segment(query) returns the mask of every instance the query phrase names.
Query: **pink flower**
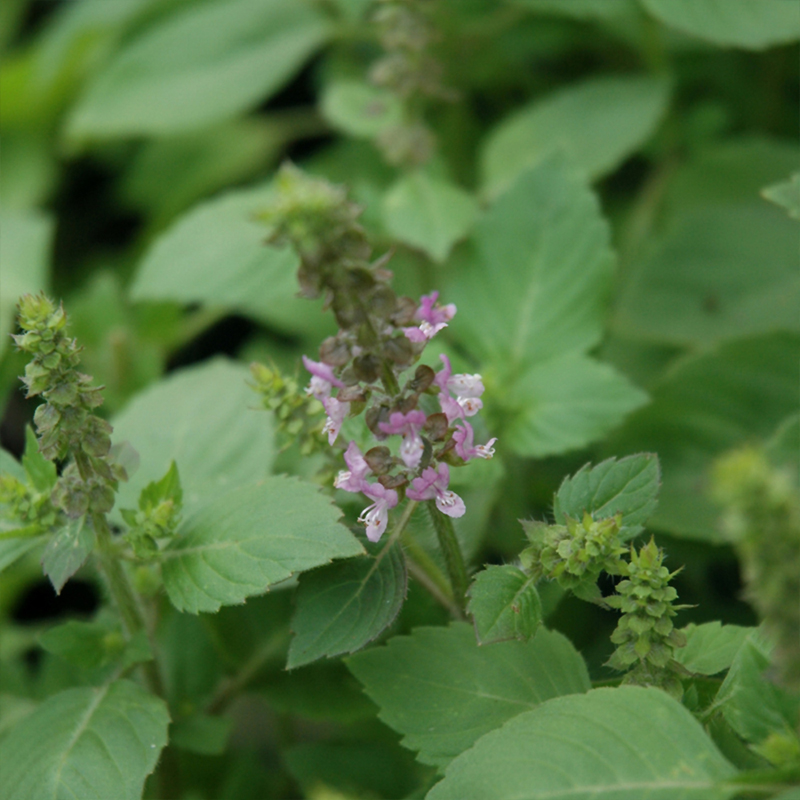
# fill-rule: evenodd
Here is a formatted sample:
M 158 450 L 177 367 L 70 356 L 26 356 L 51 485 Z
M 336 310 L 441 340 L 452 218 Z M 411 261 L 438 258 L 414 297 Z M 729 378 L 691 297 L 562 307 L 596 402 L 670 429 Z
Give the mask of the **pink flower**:
M 411 488 L 407 489 L 406 494 L 408 498 L 419 501 L 435 499 L 436 506 L 442 513 L 455 518 L 461 517 L 465 512 L 465 504 L 459 496 L 447 488 L 449 483 L 449 466 L 445 463 L 440 463 L 436 471 L 431 467 L 426 468 L 420 477 L 413 480 Z
M 479 397 L 485 391 L 481 376 L 477 374 L 460 374 L 452 375 L 452 368 L 447 355 L 441 354 L 440 358 L 445 366 L 434 377 L 434 384 L 440 388 L 439 401 L 442 411 L 448 419 L 448 424 L 452 424 L 456 419 L 473 416 L 481 410 L 483 404 Z M 455 393 L 455 398 L 451 397 L 451 392 Z
M 426 422 L 426 415 L 421 410 L 413 410 L 405 414 L 398 412 L 391 413 L 389 423 L 383 422 L 379 423 L 380 430 L 388 434 L 402 434 L 404 439 L 400 449 L 400 455 L 406 467 L 413 469 L 419 464 L 424 450 L 424 444 L 419 432 Z
M 344 383 L 335 377 L 332 367 L 326 364 L 320 362 L 316 362 L 303 355 L 302 358 L 305 368 L 312 376 L 310 383 L 306 389 L 306 393 L 312 395 L 316 398 L 321 401 L 330 396 L 332 385 L 340 388 L 344 388 Z
M 328 418 L 323 428 L 323 432 L 328 434 L 329 445 L 333 445 L 339 433 L 342 423 L 349 413 L 350 409 L 350 402 L 340 402 L 335 398 L 329 397 L 325 397 L 321 399 Z
M 415 314 L 415 319 L 428 323 L 432 326 L 443 325 L 449 322 L 455 315 L 457 310 L 455 304 L 449 304 L 445 306 L 441 306 L 437 302 L 439 295 L 439 291 L 435 291 L 428 295 L 420 297 L 420 304 Z
M 366 524 L 366 534 L 369 541 L 376 542 L 380 539 L 388 524 L 388 510 L 398 505 L 398 496 L 395 490 L 386 489 L 379 483 L 368 484 L 365 482 L 362 488 L 363 493 L 375 501 L 363 510 L 357 521 Z
M 402 328 L 404 335 L 411 341 L 415 343 L 425 342 L 430 339 L 443 328 L 448 326 L 444 323 L 433 325 L 424 320 L 419 327 L 406 327 Z
M 487 459 L 492 458 L 495 452 L 493 446 L 497 440 L 496 436 L 483 445 L 474 446 L 474 432 L 472 427 L 469 423 L 464 422 L 462 427 L 457 425 L 453 434 L 453 438 L 456 442 L 455 451 L 464 461 L 468 461 L 475 457 Z
M 366 475 L 370 472 L 370 468 L 355 441 L 351 441 L 344 455 L 345 462 L 348 469 L 339 472 L 334 482 L 334 487 L 340 489 L 350 492 L 361 492 L 368 485 L 364 479 Z

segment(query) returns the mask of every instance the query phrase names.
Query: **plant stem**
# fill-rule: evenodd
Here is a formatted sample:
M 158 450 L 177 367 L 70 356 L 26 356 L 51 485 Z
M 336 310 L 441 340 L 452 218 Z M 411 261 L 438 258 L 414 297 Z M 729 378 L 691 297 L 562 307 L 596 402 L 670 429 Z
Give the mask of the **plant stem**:
M 451 614 L 456 619 L 463 619 L 463 614 L 460 608 L 453 602 L 452 597 L 449 593 L 445 593 L 441 588 L 417 562 L 411 557 L 409 553 L 405 553 L 406 563 L 409 574 L 425 588 L 431 596 Z
M 152 632 L 146 624 L 144 614 L 135 593 L 121 564 L 114 551 L 110 530 L 104 514 L 94 512 L 92 519 L 98 546 L 96 553 L 99 569 L 105 580 L 112 598 L 118 609 L 129 637 L 143 630 L 151 641 L 151 647 L 155 653 L 152 638 Z M 163 698 L 165 694 L 159 671 L 154 661 L 147 661 L 142 666 L 146 682 L 151 692 Z
M 468 582 L 468 578 L 462 553 L 450 518 L 438 510 L 433 500 L 428 500 L 427 506 L 442 552 L 452 588 L 453 599 L 463 613 L 465 606 L 465 599 Z

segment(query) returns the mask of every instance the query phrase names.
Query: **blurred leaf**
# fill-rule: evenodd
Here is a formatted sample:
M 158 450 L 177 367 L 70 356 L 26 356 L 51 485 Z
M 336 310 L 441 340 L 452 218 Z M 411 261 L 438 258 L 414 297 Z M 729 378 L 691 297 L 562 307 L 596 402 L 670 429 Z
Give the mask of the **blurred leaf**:
M 57 166 L 51 143 L 44 134 L 38 131 L 8 131 L 4 130 L 0 136 L 2 147 L 0 151 L 0 162 L 2 166 L 0 173 L 0 203 L 4 209 L 31 209 L 45 201 L 52 189 L 57 177 Z
M 800 695 L 787 692 L 772 682 L 766 673 L 770 666 L 772 647 L 758 630 L 751 630 L 734 657 L 727 675 L 718 692 L 714 702 L 715 707 L 721 706 L 724 717 L 733 729 L 747 741 L 756 744 L 762 742 L 770 733 L 796 729 L 800 707 Z
M 510 565 L 491 565 L 478 572 L 468 591 L 469 598 L 468 611 L 473 616 L 478 642 L 482 645 L 513 639 L 527 641 L 537 632 L 542 620 L 541 602 L 534 581 L 517 567 Z
M 163 135 L 195 129 L 228 118 L 257 105 L 286 83 L 325 39 L 326 26 L 310 5 L 282 0 L 208 0 L 180 10 L 133 41 L 92 82 L 72 112 L 66 131 L 72 140 L 137 135 Z
M 248 596 L 265 592 L 271 585 L 289 578 L 292 574 L 323 565 L 336 558 L 345 558 L 361 554 L 364 550 L 350 532 L 337 521 L 341 513 L 315 486 L 282 476 L 273 476 L 256 484 L 230 490 L 218 495 L 193 513 L 189 513 L 174 538 L 161 554 L 164 585 L 172 603 L 178 610 L 192 613 L 218 611 L 221 606 L 242 603 Z
M 44 551 L 42 559 L 43 570 L 50 580 L 58 595 L 67 581 L 84 563 L 94 548 L 95 538 L 93 529 L 87 524 L 84 516 L 78 519 L 68 519 L 62 527 L 56 530 Z
M 622 422 L 625 416 L 647 402 L 647 395 L 608 365 L 579 354 L 567 354 L 528 367 L 502 395 L 503 386 L 497 386 L 498 403 L 503 403 L 507 422 L 501 430 L 502 442 L 519 455 L 540 457 L 582 447 L 598 439 Z
M 562 153 L 577 170 L 594 180 L 612 171 L 649 138 L 666 112 L 669 96 L 669 85 L 661 78 L 616 76 L 591 78 L 579 84 L 569 86 L 514 112 L 491 132 L 483 146 L 480 159 L 484 190 L 494 196 L 527 169 L 535 166 L 554 153 Z
M 792 175 L 789 180 L 781 183 L 771 185 L 763 189 L 761 193 L 763 197 L 786 209 L 790 217 L 800 220 L 800 172 Z
M 460 312 L 448 330 L 485 361 L 502 366 L 501 375 L 510 378 L 518 374 L 521 368 L 557 354 L 593 347 L 601 337 L 605 308 L 613 273 L 613 255 L 610 247 L 608 226 L 600 212 L 596 195 L 560 161 L 551 159 L 524 173 L 492 206 L 477 224 L 472 238 L 476 246 L 470 257 L 458 261 L 443 296 L 456 302 Z
M 3 209 L 0 213 L 0 262 L 2 266 L 2 280 L 0 284 L 0 356 L 10 343 L 8 335 L 15 327 L 16 303 L 19 297 L 26 293 L 35 293 L 45 289 L 49 283 L 49 271 L 50 251 L 55 222 L 47 215 L 37 210 L 17 211 Z
M 205 715 L 200 713 L 196 713 L 174 722 L 170 729 L 170 745 L 186 751 L 203 755 L 218 755 L 224 753 L 232 726 L 232 722 L 230 718 Z
M 184 135 L 166 137 L 145 142 L 131 161 L 119 184 L 119 191 L 124 201 L 141 209 L 154 218 L 157 224 L 163 223 L 204 197 L 241 180 L 248 179 L 265 164 L 277 157 L 277 152 L 285 138 L 278 125 L 267 119 L 237 119 Z
M 442 766 L 471 746 L 485 733 L 501 725 L 507 720 L 555 696 L 586 691 L 590 688 L 588 674 L 582 658 L 562 634 L 541 628 L 530 642 L 505 642 L 483 647 L 478 647 L 472 627 L 464 623 L 455 623 L 446 628 L 418 628 L 411 635 L 390 639 L 386 646 L 373 648 L 348 658 L 346 664 L 365 687 L 366 694 L 381 707 L 380 719 L 404 735 L 403 745 L 419 752 L 418 761 Z
M 418 171 L 400 178 L 383 197 L 383 217 L 387 231 L 399 241 L 422 250 L 436 261 L 442 262 L 446 260 L 454 244 L 468 233 L 477 215 L 478 209 L 477 204 L 471 195 L 456 185 L 423 172 Z
M 377 137 L 383 130 L 399 125 L 403 119 L 403 110 L 401 100 L 389 91 L 357 80 L 337 80 L 327 86 L 323 92 L 321 100 L 321 111 L 326 120 L 336 129 L 355 137 L 368 138 Z
M 566 16 L 581 20 L 590 19 L 612 19 L 616 17 L 625 16 L 636 10 L 635 0 L 570 0 L 566 3 L 561 0 L 515 0 L 516 4 L 534 12 Z
M 290 624 L 294 634 L 289 650 L 286 669 L 292 669 L 324 657 L 331 657 L 358 650 L 374 639 L 393 622 L 402 607 L 407 588 L 407 576 L 404 555 L 399 545 L 393 544 L 386 553 L 381 552 L 376 558 L 362 557 L 341 561 L 305 574 L 300 578 L 296 602 L 298 606 Z
M 42 536 L 33 537 L 29 536 L 21 538 L 0 539 L 0 573 L 24 555 L 39 545 L 46 541 L 46 537 Z
M 643 6 L 660 21 L 685 33 L 722 46 L 730 46 L 759 50 L 800 39 L 800 10 L 794 0 L 774 0 L 767 2 L 760 0 L 640 0 Z
M 686 646 L 675 649 L 674 658 L 689 670 L 702 675 L 714 675 L 729 668 L 740 648 L 753 629 L 736 625 L 723 625 L 717 621 L 699 625 L 689 624 L 681 630 L 687 637 Z
M 800 412 L 789 416 L 780 423 L 773 434 L 766 443 L 766 452 L 768 457 L 772 462 L 782 466 L 787 466 L 795 471 L 796 476 L 800 477 Z
M 726 800 L 739 790 L 721 783 L 735 774 L 735 770 L 723 757 L 691 713 L 659 688 L 622 687 L 594 689 L 586 694 L 549 699 L 539 707 L 519 715 L 477 741 L 474 747 L 450 763 L 444 778 L 427 796 L 430 800 L 520 800 L 587 798 L 659 797 L 686 800 Z
M 120 680 L 100 688 L 80 688 L 68 689 L 50 697 L 13 729 L 0 743 L 0 778 L 7 800 L 31 800 L 48 797 L 56 798 L 79 797 L 83 800 L 140 800 L 145 778 L 154 770 L 162 748 L 166 745 L 169 716 L 164 702 L 129 681 Z
M 22 457 L 22 466 L 30 484 L 38 493 L 50 492 L 55 484 L 57 479 L 56 465 L 43 457 L 39 451 L 38 439 L 31 426 L 25 426 L 25 450 Z
M 797 409 L 800 399 L 796 376 L 800 338 L 785 333 L 733 341 L 708 352 L 682 360 L 652 389 L 652 403 L 631 416 L 622 428 L 604 444 L 603 452 L 615 454 L 645 450 L 659 453 L 663 482 L 657 511 L 651 521 L 651 526 L 679 535 L 709 541 L 720 541 L 717 519 L 719 511 L 708 498 L 710 464 L 717 454 L 755 438 L 769 436 L 780 421 Z
M 555 496 L 553 513 L 557 522 L 564 524 L 567 516 L 580 520 L 586 511 L 596 519 L 611 518 L 619 512 L 622 516 L 622 525 L 620 529 L 623 541 L 632 538 L 642 531 L 646 522 L 653 514 L 657 506 L 660 486 L 660 473 L 658 455 L 651 453 L 642 453 L 617 460 L 610 458 L 593 467 L 589 464 L 584 465 L 577 473 L 564 479 Z
M 269 202 L 272 189 L 268 186 L 233 191 L 199 205 L 181 217 L 155 240 L 140 264 L 131 288 L 131 297 L 135 300 L 170 300 L 231 309 L 255 318 L 288 333 L 320 334 L 330 326 L 320 311 L 320 304 L 297 298 L 298 288 L 296 274 L 299 259 L 290 248 L 267 246 L 268 231 L 262 223 L 254 221 L 255 214 Z
M 137 508 L 141 491 L 148 484 L 162 478 L 174 459 L 180 472 L 184 506 L 188 508 L 208 500 L 209 495 L 231 486 L 258 481 L 266 477 L 275 456 L 271 414 L 255 411 L 256 397 L 248 385 L 250 374 L 245 365 L 218 358 L 173 373 L 136 396 L 114 420 L 114 442 L 128 440 L 140 455 L 140 467 L 128 482 L 120 484 L 116 508 Z

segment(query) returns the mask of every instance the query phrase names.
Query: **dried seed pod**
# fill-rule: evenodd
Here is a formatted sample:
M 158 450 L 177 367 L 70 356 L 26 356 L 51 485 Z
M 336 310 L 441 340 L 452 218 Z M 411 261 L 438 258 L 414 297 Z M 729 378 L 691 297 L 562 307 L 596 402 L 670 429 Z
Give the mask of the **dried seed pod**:
M 410 363 L 414 356 L 414 351 L 411 341 L 404 336 L 399 336 L 388 340 L 383 345 L 380 353 L 385 357 L 401 367 Z
M 323 341 L 319 350 L 321 361 L 331 366 L 344 366 L 350 361 L 351 355 L 349 344 L 337 336 L 330 336 Z
M 376 475 L 384 475 L 394 466 L 395 460 L 392 456 L 391 451 L 386 446 L 377 446 L 367 451 L 364 455 L 364 457 L 372 472 Z
M 431 440 L 436 441 L 440 441 L 444 439 L 447 434 L 448 426 L 447 416 L 443 413 L 436 413 L 428 416 L 423 429 Z
M 435 373 L 433 369 L 426 365 L 419 365 L 415 371 L 413 379 L 409 380 L 406 386 L 407 389 L 418 394 L 423 392 L 431 386 L 435 378 Z

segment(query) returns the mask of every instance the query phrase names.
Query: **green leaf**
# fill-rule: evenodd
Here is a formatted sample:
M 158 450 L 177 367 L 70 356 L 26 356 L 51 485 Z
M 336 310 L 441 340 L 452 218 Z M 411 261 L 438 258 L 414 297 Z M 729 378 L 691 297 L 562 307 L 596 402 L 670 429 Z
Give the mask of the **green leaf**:
M 508 447 L 520 455 L 540 457 L 582 447 L 599 438 L 622 422 L 625 416 L 646 403 L 648 396 L 610 366 L 580 354 L 569 354 L 528 367 L 496 402 L 503 405 L 508 420 L 500 435 Z M 502 386 L 495 391 L 502 392 Z
M 442 766 L 471 746 L 483 734 L 500 726 L 507 720 L 555 696 L 587 691 L 590 687 L 587 670 L 582 658 L 563 635 L 542 628 L 530 642 L 505 642 L 483 647 L 477 645 L 472 627 L 464 623 L 455 623 L 446 628 L 418 628 L 410 636 L 394 637 L 386 646 L 373 648 L 348 658 L 346 664 L 364 685 L 367 695 L 380 706 L 380 719 L 404 735 L 403 744 L 411 749 L 420 751 L 418 759 L 424 763 Z
M 94 531 L 86 522 L 85 516 L 78 519 L 69 519 L 64 526 L 56 531 L 44 551 L 42 559 L 42 566 L 45 573 L 49 578 L 57 594 L 60 594 L 62 588 L 67 581 L 84 563 L 94 547 L 95 541 Z
M 800 404 L 800 389 L 796 381 L 797 355 L 800 350 L 800 337 L 784 334 L 743 339 L 682 360 L 652 390 L 652 404 L 629 417 L 622 429 L 604 445 L 603 451 L 610 454 L 645 450 L 659 453 L 663 481 L 657 510 L 650 523 L 652 527 L 679 535 L 710 541 L 720 541 L 722 536 L 718 526 L 719 509 L 709 500 L 709 471 L 714 457 L 727 450 L 759 437 L 767 438 L 785 417 L 795 412 Z
M 522 367 L 562 353 L 588 349 L 598 343 L 602 334 L 607 295 L 610 291 L 614 265 L 608 225 L 601 215 L 596 195 L 560 161 L 551 159 L 524 173 L 494 204 L 479 222 L 472 237 L 475 246 L 472 256 L 457 264 L 444 296 L 458 305 L 459 314 L 448 329 L 477 356 L 498 367 L 504 383 L 518 374 Z
M 40 493 L 50 492 L 57 481 L 57 471 L 54 463 L 46 459 L 40 454 L 36 435 L 31 427 L 27 426 L 25 430 L 25 449 L 22 459 L 22 465 L 31 485 Z
M 173 723 L 170 729 L 170 744 L 183 750 L 204 755 L 219 755 L 225 751 L 232 725 L 232 719 L 227 717 L 219 717 L 196 713 Z
M 184 506 L 188 508 L 206 501 L 213 492 L 235 485 L 260 480 L 267 475 L 275 455 L 271 415 L 255 410 L 255 395 L 248 385 L 250 374 L 246 366 L 217 358 L 176 372 L 134 397 L 125 409 L 113 420 L 115 441 L 129 440 L 140 455 L 140 467 L 128 482 L 120 484 L 117 508 L 137 508 L 141 491 L 149 484 L 162 478 L 173 460 L 179 464 Z
M 171 500 L 179 510 L 182 504 L 183 493 L 177 466 L 173 459 L 165 475 L 157 481 L 153 481 L 143 488 L 139 498 L 139 510 L 146 510 L 150 507 L 154 507 L 162 502 Z
M 669 84 L 662 79 L 646 76 L 615 76 L 594 78 L 566 87 L 515 112 L 492 131 L 483 146 L 480 159 L 484 191 L 494 196 L 527 169 L 535 166 L 554 153 L 562 153 L 581 174 L 596 179 L 612 171 L 648 139 L 666 112 L 669 96 Z
M 800 220 L 800 172 L 792 175 L 787 181 L 771 185 L 763 189 L 761 193 L 764 198 L 786 209 L 790 217 Z
M 291 625 L 294 634 L 288 654 L 287 669 L 293 669 L 321 658 L 354 652 L 374 639 L 393 622 L 402 607 L 407 592 L 407 575 L 404 556 L 399 545 L 395 544 L 375 558 L 365 557 L 341 561 L 305 574 L 300 578 L 296 601 L 297 607 Z
M 744 641 L 753 629 L 735 625 L 723 625 L 717 621 L 699 625 L 689 624 L 681 630 L 687 637 L 686 645 L 675 650 L 674 659 L 692 672 L 703 675 L 714 675 L 729 668 Z
M 710 0 L 640 0 L 644 7 L 660 21 L 683 32 L 721 46 L 730 46 L 758 50 L 800 39 L 800 10 L 794 0 Z
M 5 539 L 0 539 L 0 573 L 24 555 L 45 541 L 45 536 Z
M 437 262 L 444 262 L 457 241 L 467 235 L 476 218 L 478 210 L 477 203 L 471 195 L 454 184 L 418 171 L 401 177 L 389 190 L 383 198 L 383 218 L 387 231 L 398 240 L 423 251 Z
M 35 293 L 46 288 L 48 281 L 50 251 L 54 228 L 54 221 L 42 212 L 31 210 L 20 211 L 3 209 L 0 213 L 0 227 L 4 232 L 0 240 L 0 261 L 4 278 L 0 282 L 0 356 L 11 341 L 7 335 L 14 330 L 16 301 L 24 293 Z
M 397 96 L 388 91 L 357 80 L 348 79 L 335 81 L 325 88 L 321 100 L 321 111 L 326 120 L 336 129 L 355 137 L 366 138 L 376 138 L 383 130 L 399 125 L 403 119 L 402 103 Z
M 166 745 L 169 717 L 165 703 L 129 681 L 121 680 L 100 688 L 82 688 L 68 689 L 50 697 L 13 729 L 0 743 L 0 782 L 7 800 L 33 800 L 79 798 L 83 800 L 140 800 L 145 778 L 154 770 L 161 750 Z
M 337 521 L 341 513 L 315 486 L 284 476 L 274 476 L 255 484 L 234 489 L 218 496 L 186 517 L 176 536 L 161 554 L 164 585 L 172 603 L 178 610 L 193 613 L 218 611 L 221 606 L 242 603 L 248 596 L 265 592 L 271 585 L 284 580 L 293 574 L 326 564 L 336 558 L 345 558 L 363 553 L 363 548 L 349 531 Z
M 477 574 L 468 592 L 470 598 L 467 610 L 473 617 L 478 642 L 482 645 L 513 639 L 527 641 L 537 632 L 542 620 L 541 602 L 533 580 L 518 568 L 510 565 L 490 565 Z
M 758 630 L 751 630 L 735 655 L 727 675 L 715 697 L 714 705 L 721 708 L 726 721 L 745 740 L 752 743 L 761 743 L 771 732 L 783 732 L 797 727 L 800 708 L 800 695 L 787 692 L 771 681 L 766 673 L 770 666 L 772 647 Z
M 596 19 L 613 19 L 617 17 L 625 16 L 635 9 L 634 0 L 571 0 L 567 4 L 560 0 L 515 0 L 516 4 L 536 13 L 564 16 L 581 20 Z
M 610 458 L 593 467 L 589 464 L 584 465 L 575 475 L 565 478 L 554 497 L 554 515 L 557 522 L 565 524 L 566 516 L 581 520 L 585 511 L 597 519 L 610 518 L 619 513 L 622 517 L 621 535 L 623 540 L 632 538 L 642 531 L 645 524 L 655 511 L 660 485 L 660 473 L 658 455 L 651 453 L 645 453 L 618 459 Z
M 297 297 L 297 277 L 298 258 L 290 248 L 265 245 L 268 232 L 262 223 L 255 221 L 255 214 L 269 202 L 272 190 L 269 185 L 230 192 L 198 205 L 181 217 L 155 240 L 139 265 L 130 292 L 134 300 L 170 300 L 238 311 L 288 333 L 315 333 L 324 330 L 325 321 L 319 311 L 320 305 Z
M 137 135 L 161 135 L 196 129 L 253 108 L 285 84 L 325 39 L 326 26 L 310 5 L 279 0 L 212 0 L 184 7 L 144 33 L 121 51 L 91 82 L 69 117 L 67 131 L 71 139 L 98 138 Z
M 498 730 L 490 732 L 448 766 L 444 779 L 426 796 L 430 800 L 546 800 L 663 798 L 668 800 L 724 800 L 738 793 L 736 787 L 721 784 L 736 773 L 690 713 L 666 693 L 654 688 L 624 687 L 595 689 L 585 694 L 551 699 L 535 709 L 515 717 Z

